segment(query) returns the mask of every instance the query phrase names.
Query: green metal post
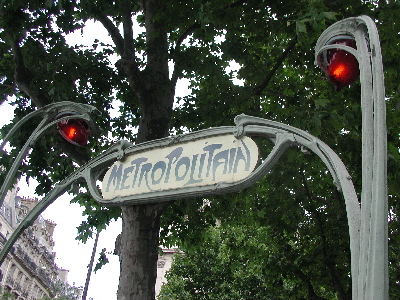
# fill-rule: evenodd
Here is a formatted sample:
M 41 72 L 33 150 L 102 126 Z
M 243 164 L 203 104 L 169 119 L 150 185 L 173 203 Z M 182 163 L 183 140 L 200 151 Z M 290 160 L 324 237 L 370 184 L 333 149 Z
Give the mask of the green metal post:
M 0 149 L 3 150 L 10 137 L 18 130 L 19 130 L 24 123 L 33 118 L 37 117 L 41 117 L 42 119 L 23 146 L 12 165 L 9 169 L 5 179 L 0 188 L 0 208 L 2 205 L 6 194 L 11 187 L 16 174 L 21 162 L 25 157 L 37 139 L 54 125 L 62 120 L 77 118 L 86 120 L 89 124 L 89 125 L 96 134 L 97 130 L 97 127 L 92 119 L 90 114 L 94 112 L 99 112 L 96 108 L 90 105 L 70 102 L 64 101 L 66 102 L 61 102 L 50 104 L 29 114 L 16 123 L 4 139 Z M 77 114 L 73 115 L 74 116 L 68 115 L 58 119 L 54 119 L 58 114 L 66 111 L 71 111 Z
M 357 238 L 358 247 L 350 250 L 357 254 L 356 261 L 352 261 L 353 299 L 365 299 L 384 300 L 388 299 L 388 240 L 387 215 L 388 211 L 387 188 L 387 145 L 385 96 L 384 81 L 381 51 L 378 32 L 375 23 L 367 15 L 338 21 L 324 31 L 317 42 L 315 52 L 316 62 L 322 67 L 321 54 L 325 51 L 331 49 L 343 49 L 354 55 L 359 62 L 361 90 L 362 126 L 362 181 L 360 234 Z M 357 49 L 342 45 L 328 45 L 328 41 L 334 36 L 347 35 L 353 36 L 356 42 Z

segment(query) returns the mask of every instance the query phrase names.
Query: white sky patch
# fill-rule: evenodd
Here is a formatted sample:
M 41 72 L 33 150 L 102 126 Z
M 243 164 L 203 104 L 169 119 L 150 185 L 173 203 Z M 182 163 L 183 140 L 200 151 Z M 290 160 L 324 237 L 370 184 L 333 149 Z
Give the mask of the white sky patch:
M 229 65 L 225 70 L 227 73 L 228 74 L 232 72 L 232 76 L 233 76 L 232 80 L 234 84 L 240 86 L 244 86 L 245 82 L 243 79 L 239 79 L 237 76 L 238 71 L 242 68 L 241 64 L 237 63 L 237 62 L 233 60 L 231 61 L 230 61 Z

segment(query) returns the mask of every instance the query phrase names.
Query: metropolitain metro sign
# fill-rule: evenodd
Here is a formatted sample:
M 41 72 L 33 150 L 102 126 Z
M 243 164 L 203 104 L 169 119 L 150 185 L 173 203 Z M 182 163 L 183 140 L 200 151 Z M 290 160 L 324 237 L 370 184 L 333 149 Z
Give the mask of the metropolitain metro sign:
M 113 164 L 106 173 L 102 182 L 102 195 L 104 200 L 112 202 L 115 198 L 118 202 L 123 196 L 129 203 L 129 198 L 141 197 L 146 195 L 151 196 L 154 192 L 178 193 L 182 190 L 218 185 L 220 182 L 231 183 L 237 182 L 247 177 L 256 167 L 258 160 L 258 147 L 250 137 L 244 136 L 237 139 L 232 133 L 214 136 L 199 138 L 188 142 L 176 143 L 170 146 L 158 147 L 141 152 L 132 154 Z

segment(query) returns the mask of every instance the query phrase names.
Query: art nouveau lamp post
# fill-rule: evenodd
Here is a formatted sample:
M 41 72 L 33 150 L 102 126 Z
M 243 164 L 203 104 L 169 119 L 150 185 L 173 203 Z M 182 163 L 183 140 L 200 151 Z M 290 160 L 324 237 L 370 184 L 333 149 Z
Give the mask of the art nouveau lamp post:
M 9 169 L 5 179 L 0 188 L 0 207 L 2 205 L 7 192 L 11 187 L 16 173 L 22 161 L 28 153 L 35 141 L 51 128 L 57 126 L 59 132 L 65 140 L 73 144 L 82 146 L 86 145 L 88 136 L 93 133 L 97 133 L 98 129 L 91 115 L 99 112 L 96 108 L 90 105 L 70 102 L 67 101 L 50 104 L 29 114 L 16 123 L 4 139 L 1 146 L 1 152 L 11 136 L 20 129 L 23 124 L 29 120 L 38 117 L 42 119 L 34 130 L 20 151 L 12 165 Z
M 359 249 L 351 248 L 352 252 L 358 253 L 358 261 L 352 262 L 353 292 L 353 299 L 388 299 L 388 240 L 387 215 L 388 211 L 387 196 L 387 153 L 386 116 L 384 82 L 381 52 L 378 32 L 373 20 L 366 16 L 360 16 L 339 21 L 325 30 L 318 40 L 315 51 L 316 62 L 322 68 L 338 90 L 356 80 L 359 74 L 361 85 L 362 131 L 362 181 L 360 234 L 354 238 L 359 241 L 353 241 L 353 245 L 358 245 Z

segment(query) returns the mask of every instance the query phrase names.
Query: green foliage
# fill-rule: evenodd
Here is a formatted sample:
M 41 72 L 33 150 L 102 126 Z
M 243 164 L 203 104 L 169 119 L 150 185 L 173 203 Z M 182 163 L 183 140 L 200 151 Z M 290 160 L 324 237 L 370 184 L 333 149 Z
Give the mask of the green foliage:
M 81 288 L 74 286 L 75 285 L 72 286 L 67 283 L 65 283 L 61 281 L 56 281 L 53 286 L 52 294 L 55 296 L 50 297 L 46 296 L 40 299 L 41 300 L 50 300 L 54 299 L 63 300 L 76 300 L 81 299 Z M 3 300 L 9 300 L 16 299 L 16 295 L 6 290 L 4 290 L 1 286 L 0 291 L 0 299 Z
M 185 255 L 170 272 L 171 283 L 166 284 L 163 299 L 224 299 L 221 294 L 227 294 L 227 299 L 300 299 L 317 295 L 323 299 L 346 299 L 350 294 L 350 284 L 349 271 L 350 261 L 349 240 L 345 206 L 341 195 L 332 184 L 332 180 L 320 161 L 312 155 L 305 155 L 296 149 L 286 153 L 271 173 L 253 187 L 234 195 L 220 196 L 209 200 L 197 209 L 197 216 L 184 211 L 186 215 L 178 241 Z M 219 228 L 209 227 L 212 221 L 204 222 L 212 217 L 223 225 Z M 191 296 L 187 296 L 179 295 L 180 291 Z M 229 258 L 224 266 L 224 257 Z M 202 298 L 195 292 L 201 291 Z M 170 232 L 175 233 L 173 225 Z M 220 287 L 226 286 L 226 291 Z M 181 244 L 182 239 L 187 242 Z
M 15 299 L 15 295 L 8 291 L 3 289 L 3 287 L 1 287 L 0 290 L 0 294 L 1 300 L 6 300 Z
M 104 229 L 112 220 L 116 220 L 120 217 L 121 213 L 120 208 L 114 207 L 105 207 L 101 205 L 92 198 L 89 192 L 80 191 L 74 198 L 71 202 L 80 204 L 81 206 L 85 208 L 82 215 L 87 216 L 87 220 L 82 222 L 78 227 L 78 234 L 76 238 L 78 240 L 85 242 L 90 238 L 92 238 L 95 232 L 99 232 Z
M 106 265 L 109 261 L 106 255 L 106 250 L 107 249 L 103 248 L 99 255 L 99 257 L 97 262 L 94 268 L 94 272 L 96 273 L 97 271 L 101 269 L 102 266 Z
M 187 250 L 184 255 L 175 255 L 173 264 L 167 275 L 168 283 L 163 285 L 158 299 L 162 300 L 183 299 L 301 299 L 307 298 L 307 291 L 298 275 L 300 274 L 307 279 L 315 266 L 312 259 L 307 262 L 285 256 L 289 248 L 297 248 L 296 241 L 292 240 L 287 244 L 275 243 L 275 239 L 284 239 L 276 237 L 267 227 L 251 226 L 225 226 L 219 227 L 210 227 L 203 242 L 195 247 Z M 315 285 L 314 289 L 322 299 L 334 299 L 334 294 L 331 290 Z M 314 275 L 312 283 L 319 281 Z
M 122 1 L 83 1 L 1 0 L 0 8 L 0 102 L 12 102 L 15 108 L 14 123 L 38 107 L 37 98 L 46 103 L 66 100 L 92 104 L 103 113 L 98 120 L 103 130 L 102 138 L 90 141 L 90 149 L 84 150 L 85 154 L 94 157 L 118 139 L 136 140 L 139 128 L 158 107 L 144 112 L 144 107 L 162 97 L 163 92 L 180 88 L 175 80 L 184 79 L 190 82 L 191 94 L 175 99 L 170 123 L 170 131 L 176 133 L 233 124 L 233 117 L 243 113 L 282 122 L 307 131 L 329 144 L 345 163 L 354 182 L 357 192 L 361 193 L 361 130 L 360 83 L 336 92 L 314 62 L 314 46 L 321 32 L 337 20 L 358 15 L 368 15 L 376 20 L 381 39 L 386 85 L 388 141 L 389 221 L 389 242 L 391 299 L 400 298 L 398 282 L 399 224 L 400 156 L 399 121 L 399 81 L 400 58 L 398 33 L 400 29 L 400 4 L 396 1 L 326 1 L 320 0 L 278 1 L 184 0 L 162 1 L 160 10 L 153 19 L 159 32 L 146 33 L 144 13 L 140 4 Z M 295 149 L 286 153 L 269 175 L 251 188 L 236 194 L 204 199 L 178 200 L 165 210 L 162 217 L 161 244 L 182 246 L 189 258 L 200 245 L 196 241 L 209 241 L 212 245 L 203 251 L 212 251 L 226 258 L 226 265 L 235 266 L 235 259 L 239 262 L 236 273 L 228 269 L 235 288 L 247 291 L 259 286 L 260 293 L 272 293 L 270 285 L 275 275 L 279 289 L 271 299 L 299 299 L 310 294 L 306 282 L 308 278 L 319 297 L 344 299 L 349 289 L 349 261 L 347 220 L 343 200 L 335 188 L 325 166 L 314 155 L 306 155 Z M 58 145 L 60 141 L 56 134 L 49 134 L 34 145 L 28 160 L 24 160 L 18 175 L 25 174 L 40 181 L 37 193 L 44 194 L 77 167 Z M 93 231 L 104 229 L 109 221 L 120 216 L 120 209 L 103 208 L 84 191 L 73 200 L 84 206 L 87 219 L 79 228 L 79 239 L 84 240 L 91 237 Z M 93 37 L 93 46 L 66 45 L 65 34 L 82 29 L 89 18 L 118 31 L 112 34 L 114 45 L 106 45 L 99 36 Z M 11 139 L 9 153 L 0 156 L 1 169 L 7 169 L 39 120 L 33 120 Z M 255 236 L 264 242 L 257 245 L 269 253 L 270 263 L 257 254 L 251 269 L 243 267 L 242 252 L 251 251 L 258 253 Z M 221 230 L 226 230 L 236 244 L 244 232 L 253 238 L 248 243 L 241 241 L 241 247 L 222 246 L 215 240 Z M 137 21 L 131 43 L 119 44 L 130 32 L 118 30 L 132 17 Z M 193 297 L 184 280 L 174 276 L 176 290 L 181 289 L 181 300 Z M 151 64 L 164 56 L 171 68 L 166 80 L 159 80 L 162 67 Z M 212 269 L 215 283 L 220 291 L 227 291 L 231 285 L 219 281 L 217 266 L 223 268 L 223 259 Z M 150 41 L 165 34 L 168 43 L 150 60 L 150 56 L 159 43 L 149 45 Z M 217 218 L 224 224 L 224 229 L 209 229 Z M 271 147 L 269 143 L 260 147 L 263 158 Z M 12 126 L 6 125 L 0 131 L 2 138 Z M 110 116 L 111 107 L 119 110 L 119 115 Z M 240 294 L 231 294 L 232 299 L 241 298 Z M 23 57 L 23 68 L 17 61 Z M 241 275 L 247 282 L 239 282 Z
M 50 300 L 54 299 L 65 300 L 77 300 L 81 299 L 81 297 L 82 287 L 77 287 L 74 285 L 70 285 L 61 281 L 58 281 L 54 283 L 52 294 L 54 295 L 53 297 L 49 297 L 45 296 L 42 300 Z

